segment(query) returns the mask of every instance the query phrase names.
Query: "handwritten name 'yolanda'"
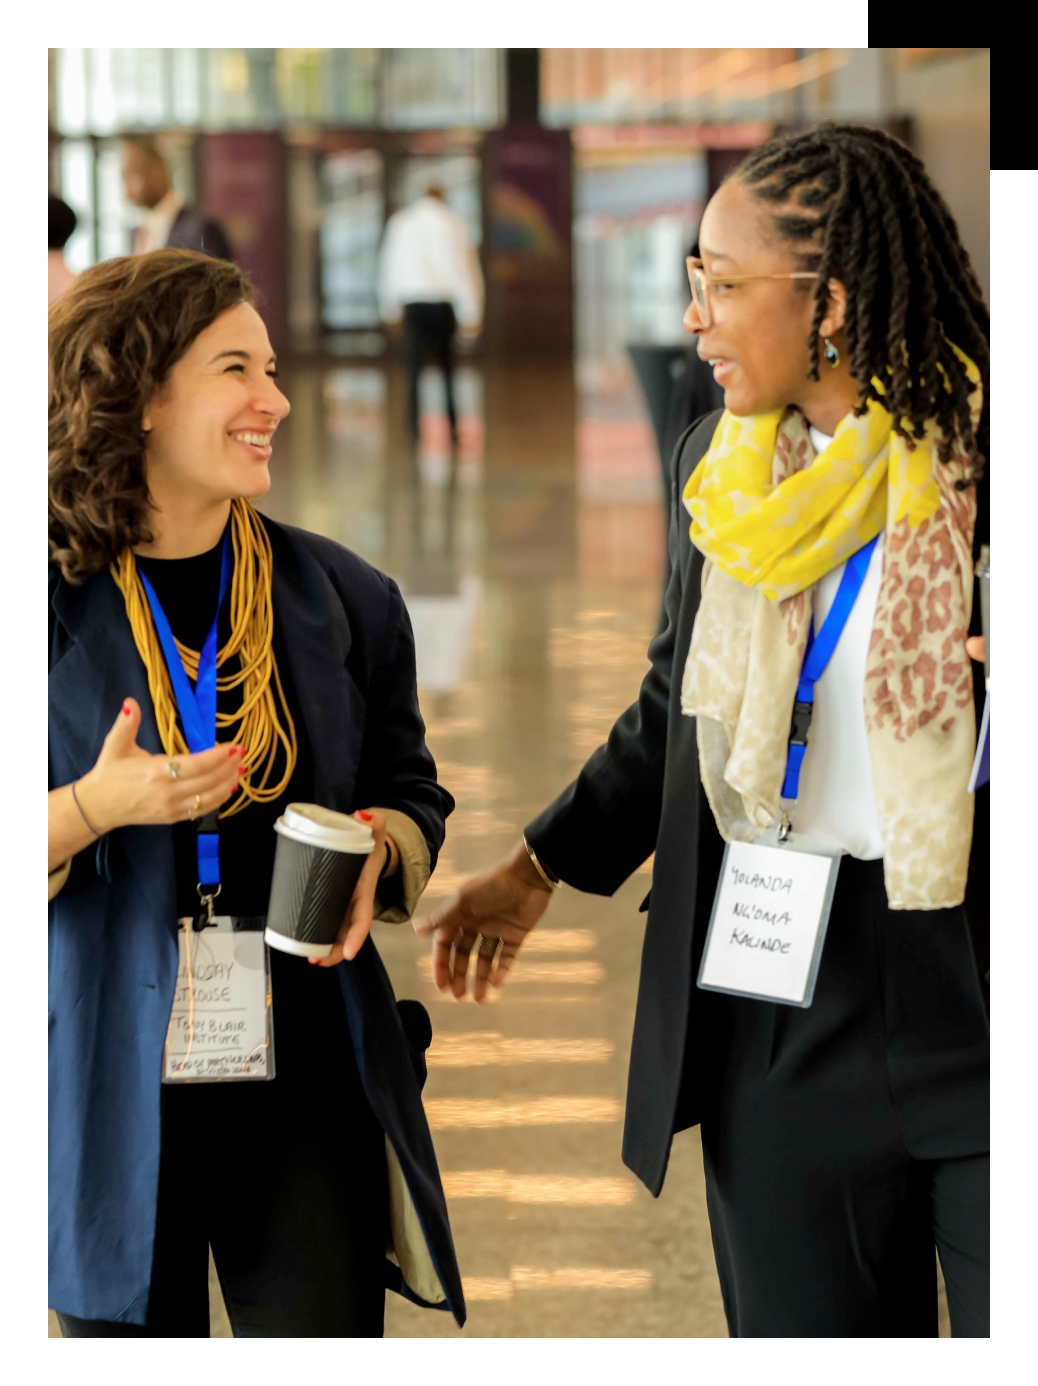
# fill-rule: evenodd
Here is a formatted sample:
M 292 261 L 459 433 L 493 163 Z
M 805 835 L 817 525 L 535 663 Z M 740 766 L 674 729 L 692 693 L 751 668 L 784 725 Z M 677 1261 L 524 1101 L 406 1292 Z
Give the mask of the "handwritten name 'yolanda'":
M 733 864 L 730 868 L 732 875 L 732 885 L 772 892 L 780 892 L 791 893 L 793 888 L 793 878 L 741 871 Z

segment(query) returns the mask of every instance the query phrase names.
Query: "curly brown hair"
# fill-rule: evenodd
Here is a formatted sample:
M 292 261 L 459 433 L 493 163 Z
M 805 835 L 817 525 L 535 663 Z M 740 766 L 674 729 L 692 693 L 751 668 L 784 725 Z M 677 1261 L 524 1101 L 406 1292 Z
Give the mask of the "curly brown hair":
M 123 550 L 151 541 L 146 519 L 149 502 L 142 421 L 147 404 L 197 337 L 225 311 L 256 300 L 250 282 L 235 264 L 186 249 L 161 249 L 145 255 L 107 260 L 82 273 L 49 312 L 49 560 L 75 585 L 108 566 Z

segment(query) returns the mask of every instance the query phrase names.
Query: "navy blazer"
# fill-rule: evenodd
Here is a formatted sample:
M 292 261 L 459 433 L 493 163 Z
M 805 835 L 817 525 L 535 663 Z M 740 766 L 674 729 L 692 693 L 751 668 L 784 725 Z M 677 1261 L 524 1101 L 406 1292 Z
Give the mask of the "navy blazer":
M 121 827 L 75 857 L 68 880 L 51 904 L 49 935 L 49 1166 L 50 1307 L 75 1317 L 143 1324 L 148 1304 L 159 1175 L 161 1061 L 178 964 L 173 829 L 156 825 Z M 403 811 L 422 829 L 434 867 L 453 799 L 437 784 L 417 700 L 413 637 L 397 585 L 338 543 L 264 519 L 274 554 L 273 604 L 313 755 L 315 802 L 343 813 L 373 804 Z M 404 1002 L 403 1020 L 374 941 L 369 937 L 353 961 L 338 965 L 346 1019 L 365 1093 L 399 1160 L 437 1276 L 450 1310 L 461 1325 L 466 1311 L 436 1159 L 421 1099 L 426 1034 Z M 91 769 L 124 698 L 133 696 L 143 709 L 138 744 L 156 755 L 162 751 L 143 664 L 136 649 L 121 594 L 106 570 L 75 587 L 50 571 L 49 787 L 71 782 Z M 395 1263 L 386 1259 L 386 1285 L 422 1305 Z

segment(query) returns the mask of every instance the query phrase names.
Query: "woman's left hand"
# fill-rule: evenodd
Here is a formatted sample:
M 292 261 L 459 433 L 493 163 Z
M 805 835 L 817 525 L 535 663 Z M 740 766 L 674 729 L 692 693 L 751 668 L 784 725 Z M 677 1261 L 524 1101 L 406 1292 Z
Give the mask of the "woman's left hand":
M 356 886 L 336 942 L 329 954 L 322 959 L 310 958 L 310 963 L 325 967 L 335 966 L 344 959 L 353 960 L 369 933 L 373 919 L 375 891 L 387 859 L 386 854 L 387 830 L 385 816 L 375 811 L 357 812 L 354 816 L 370 828 L 375 838 L 375 847 L 369 855 Z

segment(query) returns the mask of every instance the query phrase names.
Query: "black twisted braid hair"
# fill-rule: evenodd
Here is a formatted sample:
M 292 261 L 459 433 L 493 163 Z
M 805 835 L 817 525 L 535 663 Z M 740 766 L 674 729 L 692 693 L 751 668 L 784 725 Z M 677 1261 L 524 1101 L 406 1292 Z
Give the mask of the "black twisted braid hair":
M 950 211 L 918 159 L 904 144 L 876 128 L 827 122 L 804 132 L 776 135 L 763 144 L 730 174 L 773 208 L 777 235 L 796 246 L 801 269 L 819 273 L 808 346 L 812 363 L 809 379 L 819 379 L 819 329 L 826 310 L 828 280 L 839 279 L 847 289 L 846 333 L 851 375 L 861 384 L 855 414 L 865 414 L 869 398 L 881 402 L 895 418 L 895 431 L 914 443 L 928 418 L 936 419 L 941 432 L 939 460 L 948 462 L 956 432 L 970 467 L 970 480 L 957 483 L 961 489 L 980 480 L 988 454 L 989 386 L 989 310 Z M 970 422 L 968 378 L 951 342 L 975 362 L 983 382 L 983 412 L 975 434 Z M 878 375 L 887 393 L 880 397 L 871 381 Z M 952 389 L 945 388 L 939 367 L 943 368 Z

